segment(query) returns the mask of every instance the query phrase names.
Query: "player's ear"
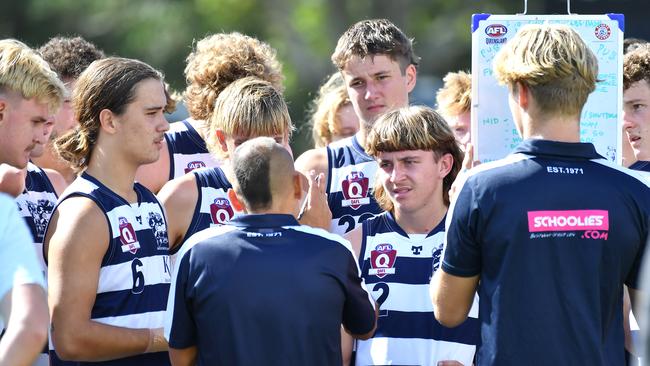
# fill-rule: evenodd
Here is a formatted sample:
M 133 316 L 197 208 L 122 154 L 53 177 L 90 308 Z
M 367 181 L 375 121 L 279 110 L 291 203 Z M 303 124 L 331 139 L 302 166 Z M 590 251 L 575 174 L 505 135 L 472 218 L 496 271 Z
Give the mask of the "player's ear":
M 117 122 L 116 116 L 108 109 L 103 109 L 99 115 L 100 125 L 102 129 L 106 131 L 110 134 L 114 134 L 116 132 Z
M 298 171 L 294 171 L 293 179 L 294 197 L 300 200 L 302 199 L 303 193 L 303 187 L 307 188 L 309 188 L 304 185 L 307 184 L 307 179 L 302 173 Z
M 444 178 L 448 175 L 451 170 L 453 166 L 453 156 L 449 153 L 447 153 L 439 157 L 438 163 L 439 162 L 438 166 L 439 168 L 439 175 Z
M 417 70 L 415 66 L 416 65 L 410 64 L 405 68 L 405 75 L 407 79 L 407 91 L 410 93 L 414 88 L 416 84 L 417 74 Z
M 226 142 L 226 137 L 225 132 L 221 129 L 216 129 L 215 133 L 216 135 L 217 141 L 222 151 L 222 152 L 226 153 L 228 152 L 228 148 Z
M 7 101 L 4 97 L 0 96 L 0 125 L 2 125 L 5 120 L 7 115 L 6 113 L 7 105 Z
M 516 99 L 518 103 L 523 109 L 527 109 L 529 105 L 530 100 L 530 90 L 525 83 L 517 82 L 517 86 L 518 92 L 517 99 Z
M 245 211 L 245 208 L 237 196 L 235 192 L 232 188 L 228 188 L 227 195 L 233 207 L 238 211 Z

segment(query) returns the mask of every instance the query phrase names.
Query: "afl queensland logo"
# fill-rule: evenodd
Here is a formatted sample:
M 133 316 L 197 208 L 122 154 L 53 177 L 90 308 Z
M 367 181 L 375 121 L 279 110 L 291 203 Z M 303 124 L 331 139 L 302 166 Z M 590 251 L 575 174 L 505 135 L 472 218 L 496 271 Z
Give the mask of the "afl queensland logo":
M 394 274 L 395 270 L 394 266 L 396 261 L 397 251 L 393 248 L 391 244 L 379 244 L 370 254 L 370 261 L 371 267 L 369 270 L 369 275 L 375 275 L 380 278 L 382 278 L 389 274 Z
M 611 35 L 611 28 L 606 24 L 602 23 L 596 27 L 594 31 L 596 38 L 603 41 L 608 39 Z
M 186 174 L 196 169 L 202 168 L 206 167 L 206 164 L 202 161 L 193 161 L 189 163 L 188 163 L 186 168 L 184 170 L 185 174 Z
M 501 24 L 493 24 L 486 27 L 485 32 L 488 37 L 494 38 L 498 38 L 502 37 L 506 35 L 508 31 L 507 27 Z
M 369 179 L 360 172 L 352 171 L 342 182 L 342 191 L 344 198 L 342 201 L 342 207 L 349 207 L 355 210 L 362 206 L 370 203 L 369 197 L 367 197 L 368 193 Z
M 118 230 L 119 230 L 120 239 L 122 252 L 131 252 L 132 254 L 136 254 L 138 249 L 141 247 L 137 239 L 136 233 L 131 224 L 127 219 L 123 217 L 119 217 L 118 220 L 119 226 Z
M 230 221 L 234 216 L 234 212 L 230 203 L 228 199 L 224 198 L 216 198 L 212 204 L 210 204 L 210 211 L 212 223 L 214 225 L 221 225 L 226 223 Z

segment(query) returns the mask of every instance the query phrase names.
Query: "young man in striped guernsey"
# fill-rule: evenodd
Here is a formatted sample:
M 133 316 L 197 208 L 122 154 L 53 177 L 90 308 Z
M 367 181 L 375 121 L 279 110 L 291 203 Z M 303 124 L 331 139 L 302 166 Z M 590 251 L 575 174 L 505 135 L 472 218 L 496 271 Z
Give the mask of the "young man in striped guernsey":
M 477 352 L 477 365 L 517 365 L 528 364 L 551 365 L 624 365 L 623 300 L 623 284 L 627 285 L 633 298 L 638 287 L 637 276 L 648 236 L 650 219 L 650 189 L 639 174 L 610 162 L 598 154 L 591 143 L 580 143 L 580 116 L 588 95 L 595 89 L 598 72 L 597 58 L 576 32 L 567 26 L 554 24 L 524 26 L 496 55 L 494 65 L 495 77 L 509 89 L 509 102 L 515 124 L 524 140 L 506 159 L 476 166 L 461 178 L 458 194 L 452 203 L 447 221 L 447 234 L 441 269 L 433 276 L 432 293 L 436 318 L 444 325 L 455 326 L 465 320 L 478 286 L 481 342 Z
M 82 174 L 64 192 L 51 218 L 44 243 L 48 262 L 49 300 L 52 318 L 51 334 L 55 352 L 51 354 L 55 364 L 58 358 L 75 361 L 79 364 L 124 365 L 169 365 L 166 342 L 162 336 L 163 317 L 169 289 L 170 274 L 166 225 L 163 208 L 152 193 L 134 180 L 138 166 L 157 160 L 168 124 L 163 115 L 166 99 L 161 73 L 140 61 L 120 58 L 106 58 L 92 63 L 80 76 L 74 90 L 73 101 L 78 127 L 56 141 L 57 152 Z
M 235 32 L 211 35 L 197 42 L 194 51 L 188 56 L 185 73 L 188 85 L 184 93 L 184 99 L 191 118 L 172 124 L 170 130 L 166 133 L 160 159 L 154 163 L 142 166 L 137 173 L 136 179 L 156 194 L 167 181 L 180 177 L 197 168 L 219 166 L 219 162 L 206 146 L 209 119 L 214 110 L 215 102 L 221 91 L 234 81 L 247 76 L 253 76 L 268 81 L 279 91 L 283 91 L 283 77 L 280 63 L 276 59 L 275 50 L 265 43 L 255 38 Z
M 222 91 L 215 103 L 215 110 L 210 119 L 207 144 L 211 152 L 223 162 L 222 167 L 199 169 L 167 183 L 158 195 L 166 210 L 169 224 L 168 229 L 171 253 L 175 253 L 190 236 L 197 232 L 213 226 L 223 225 L 243 212 L 236 209 L 228 197 L 227 192 L 232 187 L 224 171 L 232 169 L 229 158 L 234 149 L 247 140 L 259 136 L 272 137 L 289 151 L 288 143 L 293 127 L 286 104 L 281 93 L 269 82 L 253 77 L 246 77 L 232 83 Z
M 325 182 L 328 204 L 332 214 L 330 232 L 343 234 L 352 230 L 365 220 L 382 212 L 373 197 L 372 190 L 377 164 L 364 149 L 366 136 L 377 118 L 388 111 L 408 105 L 408 95 L 414 88 L 416 81 L 416 69 L 419 59 L 414 53 L 411 40 L 397 27 L 387 19 L 360 21 L 347 30 L 339 40 L 332 59 L 342 74 L 350 100 L 359 119 L 361 129 L 355 136 L 335 142 L 324 148 L 310 150 L 301 155 L 296 161 L 296 168 L 306 174 L 314 171 L 321 181 Z
M 623 85 L 624 89 L 623 96 L 624 107 L 623 112 L 624 130 L 632 149 L 636 161 L 628 167 L 631 169 L 650 172 L 650 44 L 639 44 L 636 48 L 625 55 L 623 65 Z
M 193 365 L 197 363 L 208 365 L 295 365 L 325 366 L 341 364 L 340 335 L 341 322 L 356 337 L 368 338 L 375 329 L 376 315 L 373 303 L 363 285 L 355 258 L 347 241 L 324 230 L 299 225 L 296 219 L 301 207 L 303 177 L 294 170 L 292 157 L 284 146 L 267 137 L 261 137 L 246 142 L 235 150 L 232 157 L 233 187 L 229 194 L 233 204 L 241 206 L 248 214 L 235 218 L 226 225 L 205 230 L 191 238 L 183 247 L 174 268 L 174 277 L 167 310 L 165 334 L 170 346 L 170 357 L 175 365 Z
M 445 120 L 428 107 L 403 107 L 385 114 L 375 123 L 366 140 L 366 151 L 377 160 L 379 167 L 374 193 L 376 200 L 386 212 L 364 222 L 361 226 L 346 235 L 358 256 L 363 278 L 380 308 L 377 330 L 372 339 L 356 342 L 356 365 L 382 365 L 386 364 L 413 365 L 437 365 L 441 360 L 452 364 L 471 365 L 479 333 L 476 308 L 465 323 L 454 329 L 445 328 L 435 320 L 427 286 L 434 271 L 438 268 L 444 237 L 444 221 L 449 203 L 448 192 L 461 166 L 462 152 Z M 348 344 L 344 349 L 352 349 Z
M 10 365 L 31 365 L 35 361 L 46 342 L 48 318 L 47 303 L 42 274 L 28 229 L 18 214 L 15 202 L 1 193 L 0 246 L 2 262 L 0 268 L 0 329 L 7 325 L 0 343 L 0 363 Z M 53 115 L 60 106 L 65 93 L 64 86 L 42 58 L 33 50 L 15 39 L 0 40 L 0 163 L 21 171 L 27 166 L 31 152 L 38 146 L 46 143 Z M 10 174 L 13 186 L 23 187 L 24 181 L 22 174 Z M 38 360 L 47 364 L 46 358 L 42 357 Z

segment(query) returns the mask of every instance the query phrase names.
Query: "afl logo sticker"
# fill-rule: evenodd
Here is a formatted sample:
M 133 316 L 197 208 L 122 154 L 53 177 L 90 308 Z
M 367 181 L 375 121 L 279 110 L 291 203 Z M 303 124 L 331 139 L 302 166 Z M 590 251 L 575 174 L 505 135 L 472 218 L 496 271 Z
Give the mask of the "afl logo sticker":
M 210 212 L 211 216 L 212 224 L 217 225 L 221 225 L 226 223 L 230 221 L 234 216 L 234 212 L 230 203 L 228 199 L 224 198 L 216 198 L 212 204 L 210 204 Z
M 391 244 L 379 244 L 370 254 L 370 264 L 372 268 L 369 269 L 369 275 L 375 275 L 380 278 L 382 278 L 389 274 L 395 274 L 395 269 L 394 267 L 397 253 Z
M 206 164 L 202 161 L 194 161 L 189 163 L 188 163 L 186 168 L 184 170 L 185 174 L 186 174 L 196 169 L 202 168 L 206 167 Z
M 137 239 L 136 233 L 131 224 L 127 219 L 123 217 L 118 217 L 119 227 L 119 232 L 122 252 L 130 252 L 135 255 L 140 247 L 139 243 Z
M 361 172 L 352 171 L 342 183 L 342 192 L 345 199 L 342 202 L 342 207 L 349 207 L 355 210 L 361 206 L 371 203 L 368 196 L 369 179 Z
M 594 32 L 596 37 L 600 40 L 607 40 L 611 35 L 611 28 L 607 25 L 603 23 L 596 27 Z
M 486 35 L 492 38 L 498 38 L 502 37 L 506 35 L 508 31 L 507 27 L 501 24 L 493 24 L 488 26 L 487 26 L 485 30 Z

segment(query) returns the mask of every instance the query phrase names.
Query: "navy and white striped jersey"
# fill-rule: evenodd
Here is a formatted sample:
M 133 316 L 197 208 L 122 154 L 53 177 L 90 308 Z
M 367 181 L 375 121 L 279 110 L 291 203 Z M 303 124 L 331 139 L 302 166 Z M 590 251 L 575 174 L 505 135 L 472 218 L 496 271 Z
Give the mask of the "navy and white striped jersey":
M 179 177 L 195 169 L 207 167 L 216 167 L 220 165 L 218 160 L 213 157 L 209 152 L 203 139 L 189 121 L 189 119 L 170 124 L 170 128 L 164 135 L 168 148 L 170 159 L 170 167 L 169 180 Z
M 365 341 L 357 340 L 356 365 L 436 365 L 438 361 L 455 360 L 471 366 L 479 337 L 478 304 L 476 300 L 471 309 L 467 320 L 459 326 L 452 329 L 444 327 L 435 319 L 429 291 L 429 283 L 434 272 L 439 266 L 445 234 L 443 219 L 429 234 L 409 235 L 396 223 L 390 213 L 386 212 L 362 223 L 363 239 L 359 258 L 362 275 L 373 297 L 380 307 L 377 329 L 373 338 Z
M 451 205 L 447 220 L 447 235 L 441 268 L 451 275 L 463 277 L 480 275 L 479 304 L 482 342 L 477 352 L 477 365 L 529 364 L 550 365 L 624 365 L 624 340 L 622 318 L 623 283 L 638 289 L 637 278 L 649 231 L 650 211 L 650 189 L 639 173 L 617 165 L 598 155 L 592 144 L 559 142 L 543 140 L 525 140 L 505 159 L 480 165 L 460 178 L 459 193 Z
M 324 230 L 299 225 L 293 216 L 278 214 L 244 215 L 234 219 L 227 225 L 207 229 L 191 237 L 182 248 L 174 268 L 165 327 L 165 336 L 173 348 L 196 346 L 198 350 L 197 365 L 341 365 L 341 323 L 354 334 L 364 334 L 373 330 L 375 315 L 373 304 L 364 286 L 349 242 Z
M 163 326 L 171 275 L 169 260 L 169 247 L 166 221 L 162 207 L 154 195 L 138 182 L 133 185 L 139 200 L 131 204 L 87 173 L 83 173 L 65 190 L 58 204 L 71 197 L 80 196 L 89 198 L 105 213 L 109 226 L 109 246 L 102 260 L 99 276 L 96 299 L 91 312 L 91 320 L 98 322 L 119 327 L 134 328 L 159 328 Z M 126 365 L 141 366 L 170 364 L 168 352 L 151 353 L 109 361 L 92 363 L 79 362 L 78 365 L 90 364 L 95 365 Z
M 362 222 L 382 212 L 372 193 L 375 176 L 378 166 L 375 160 L 367 154 L 355 135 L 351 137 L 332 143 L 326 147 L 328 158 L 328 180 L 326 189 L 329 207 L 332 213 L 330 232 L 342 235 L 352 230 Z
M 227 195 L 227 190 L 233 187 L 220 167 L 212 168 L 199 169 L 192 172 L 194 174 L 198 190 L 198 197 L 191 222 L 181 244 L 185 242 L 192 235 L 207 228 L 225 224 L 235 217 L 243 213 L 235 209 L 231 203 Z M 181 245 L 174 247 L 172 254 L 178 251 Z
M 43 243 L 48 223 L 56 205 L 58 197 L 47 175 L 42 169 L 31 162 L 27 164 L 27 171 L 25 185 L 25 189 L 22 194 L 16 198 L 19 212 L 27 224 L 32 234 L 36 252 L 44 275 L 46 276 L 47 270 L 43 254 Z

